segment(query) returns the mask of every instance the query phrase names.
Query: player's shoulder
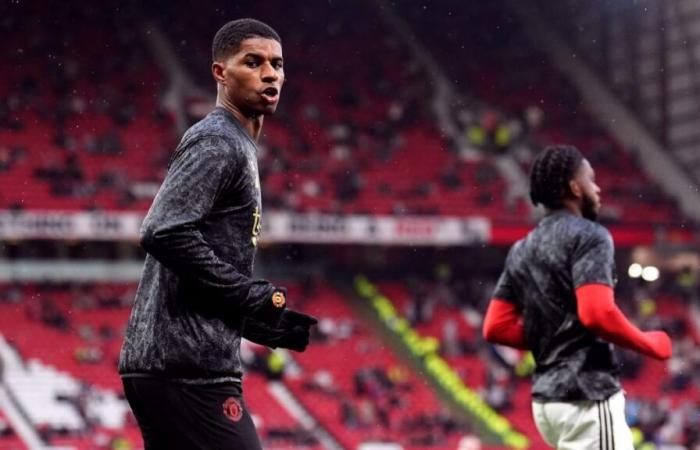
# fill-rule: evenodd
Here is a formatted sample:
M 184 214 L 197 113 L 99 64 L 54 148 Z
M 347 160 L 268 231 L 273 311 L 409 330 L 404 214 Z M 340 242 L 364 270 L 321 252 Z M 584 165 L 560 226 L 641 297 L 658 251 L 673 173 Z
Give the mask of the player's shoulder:
M 190 127 L 184 134 L 180 143 L 180 147 L 191 147 L 195 145 L 210 147 L 212 151 L 219 153 L 239 152 L 247 145 L 251 145 L 241 126 L 236 125 L 233 118 L 221 108 L 216 108 L 204 118 Z
M 602 225 L 594 221 L 569 213 L 560 213 L 557 218 L 557 233 L 561 234 L 566 237 L 574 239 L 578 241 L 599 240 L 612 240 L 610 232 Z
M 569 231 L 570 243 L 574 245 L 571 248 L 575 251 L 584 251 L 590 248 L 607 248 L 611 250 L 615 247 L 612 236 L 608 229 L 599 223 L 580 217 L 574 216 L 569 222 Z
M 506 265 L 517 265 L 521 261 L 526 258 L 525 253 L 525 245 L 527 238 L 527 236 L 515 242 L 510 248 L 507 255 L 506 260 Z
M 575 227 L 576 234 L 580 240 L 585 241 L 599 242 L 603 241 L 612 243 L 612 237 L 608 229 L 599 223 L 580 217 L 576 217 Z

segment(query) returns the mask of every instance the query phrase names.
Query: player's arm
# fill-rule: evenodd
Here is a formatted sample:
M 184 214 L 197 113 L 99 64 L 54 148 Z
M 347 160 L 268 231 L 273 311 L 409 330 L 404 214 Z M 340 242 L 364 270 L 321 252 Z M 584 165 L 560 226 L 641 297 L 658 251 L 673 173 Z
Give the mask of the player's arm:
M 576 289 L 577 307 L 578 316 L 583 325 L 600 337 L 619 346 L 627 348 L 657 359 L 666 359 L 670 358 L 672 350 L 671 340 L 665 332 L 661 331 L 643 332 L 630 322 L 615 304 L 613 288 L 609 286 L 600 284 L 587 284 Z
M 515 281 L 510 272 L 513 256 L 513 249 L 511 249 L 505 263 L 505 267 L 497 282 L 496 286 L 485 315 L 482 332 L 484 339 L 490 342 L 525 350 L 529 347 L 525 336 L 523 319 L 520 309 L 517 304 L 517 295 L 515 287 Z
M 223 138 L 211 136 L 202 138 L 174 156 L 164 181 L 141 227 L 141 246 L 161 263 L 181 277 L 192 280 L 239 310 L 245 315 L 253 316 L 267 323 L 277 325 L 284 307 L 276 307 L 270 299 L 277 290 L 271 283 L 263 280 L 255 280 L 243 275 L 233 266 L 218 257 L 199 229 L 199 224 L 208 214 L 219 195 L 226 191 L 228 184 L 236 177 L 238 161 L 235 153 Z
M 490 342 L 525 350 L 529 348 L 525 337 L 523 320 L 518 307 L 512 302 L 495 298 L 491 298 L 485 317 L 483 328 L 483 335 L 484 339 Z
M 631 323 L 617 307 L 614 300 L 613 285 L 614 250 L 612 239 L 607 230 L 598 226 L 595 231 L 583 237 L 574 250 L 572 272 L 574 283 L 576 287 L 576 308 L 579 319 L 584 326 L 603 339 L 618 345 L 658 359 L 668 359 L 671 354 L 671 341 L 667 334 L 661 331 L 643 332 Z

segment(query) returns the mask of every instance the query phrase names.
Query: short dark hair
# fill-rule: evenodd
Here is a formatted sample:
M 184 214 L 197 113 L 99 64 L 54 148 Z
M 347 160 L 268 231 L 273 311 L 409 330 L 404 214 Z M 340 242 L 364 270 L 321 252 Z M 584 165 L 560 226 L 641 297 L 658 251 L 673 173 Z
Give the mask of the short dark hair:
M 250 18 L 243 18 L 228 22 L 219 29 L 214 37 L 212 45 L 212 57 L 214 61 L 222 59 L 233 53 L 237 52 L 241 42 L 247 39 L 257 37 L 272 39 L 281 43 L 281 39 L 277 32 L 270 26 L 260 21 Z
M 570 192 L 569 181 L 574 177 L 584 158 L 580 151 L 576 147 L 568 145 L 555 145 L 547 147 L 537 155 L 532 165 L 530 175 L 530 198 L 534 205 L 540 204 L 550 209 L 557 209 L 563 207 L 563 201 Z

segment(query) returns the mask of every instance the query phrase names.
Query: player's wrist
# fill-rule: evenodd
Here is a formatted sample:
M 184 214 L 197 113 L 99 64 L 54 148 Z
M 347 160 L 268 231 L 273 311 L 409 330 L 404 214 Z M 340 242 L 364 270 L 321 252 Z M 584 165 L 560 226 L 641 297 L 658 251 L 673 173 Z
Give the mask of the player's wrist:
M 660 360 L 665 360 L 670 358 L 672 354 L 672 343 L 670 338 L 664 331 L 650 331 L 644 333 L 650 348 L 650 356 Z
M 254 286 L 249 294 L 249 302 L 251 305 L 245 314 L 261 322 L 273 327 L 277 327 L 282 319 L 282 315 L 287 305 L 287 300 L 286 289 L 281 287 L 277 287 L 266 281 Z

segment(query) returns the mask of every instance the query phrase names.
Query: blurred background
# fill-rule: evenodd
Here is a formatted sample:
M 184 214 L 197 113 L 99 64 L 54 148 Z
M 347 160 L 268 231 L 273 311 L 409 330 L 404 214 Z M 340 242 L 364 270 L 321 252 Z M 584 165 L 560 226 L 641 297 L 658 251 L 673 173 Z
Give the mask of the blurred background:
M 271 24 L 282 36 L 287 78 L 278 114 L 265 120 L 259 155 L 265 214 L 256 274 L 290 288 L 290 306 L 321 318 L 307 352 L 273 351 L 246 342 L 242 351 L 247 367 L 243 391 L 266 449 L 395 450 L 545 449 L 531 418 L 529 387 L 533 363 L 530 355 L 485 343 L 480 334 L 483 313 L 509 246 L 531 229 L 541 215 L 528 201 L 528 167 L 544 144 L 576 144 L 596 168 L 604 205 L 601 220 L 616 238 L 617 298 L 624 312 L 642 327 L 663 327 L 673 336 L 675 354 L 669 362 L 656 362 L 619 350 L 629 423 L 639 449 L 700 449 L 698 225 L 700 214 L 700 3 L 694 0 L 487 1 L 411 0 L 205 1 L 12 1 L 0 5 L 0 449 L 140 449 L 143 444 L 124 397 L 115 365 L 145 253 L 138 247 L 138 228 L 164 176 L 168 159 L 184 130 L 212 109 L 215 89 L 210 73 L 211 39 L 220 26 L 233 18 L 254 17 Z

